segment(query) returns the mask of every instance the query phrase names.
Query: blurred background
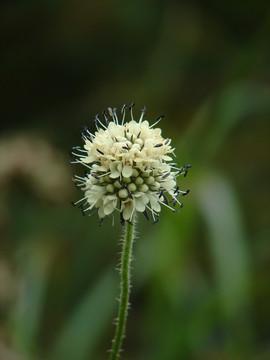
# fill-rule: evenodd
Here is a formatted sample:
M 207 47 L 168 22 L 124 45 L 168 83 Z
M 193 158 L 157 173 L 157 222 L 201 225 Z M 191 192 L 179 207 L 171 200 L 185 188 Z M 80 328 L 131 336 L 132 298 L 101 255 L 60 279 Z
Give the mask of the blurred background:
M 118 107 L 135 102 L 134 114 L 137 118 L 143 105 L 147 107 L 147 119 L 153 124 L 162 113 L 166 115 L 160 124 L 164 137 L 172 137 L 179 165 L 193 164 L 187 178 L 181 178 L 180 188 L 192 190 L 183 200 L 185 206 L 179 215 L 163 208 L 159 223 L 154 227 L 143 218 L 139 218 L 138 233 L 134 253 L 131 304 L 123 355 L 124 360 L 270 360 L 270 232 L 269 171 L 270 61 L 270 1 L 177 0 L 99 1 L 1 1 L 0 10 L 2 40 L 1 73 L 0 198 L 0 360 L 106 360 L 114 331 L 113 319 L 116 315 L 119 290 L 119 273 L 115 270 L 119 263 L 121 227 L 116 219 L 114 227 L 109 217 L 100 229 L 98 217 L 83 217 L 79 210 L 69 204 L 82 196 L 71 181 L 72 175 L 83 170 L 68 164 L 70 147 L 81 144 L 80 131 L 84 124 L 94 131 L 93 117 L 109 106 Z

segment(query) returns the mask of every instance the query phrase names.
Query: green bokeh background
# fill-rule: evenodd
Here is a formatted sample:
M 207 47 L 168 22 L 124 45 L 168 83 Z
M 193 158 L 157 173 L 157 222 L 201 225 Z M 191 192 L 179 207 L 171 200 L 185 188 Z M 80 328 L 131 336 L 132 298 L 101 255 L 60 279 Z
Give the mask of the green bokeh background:
M 118 107 L 135 102 L 134 114 L 137 118 L 143 105 L 147 107 L 147 119 L 153 124 L 162 113 L 166 115 L 160 124 L 164 137 L 172 138 L 179 166 L 191 163 L 193 167 L 186 178 L 181 178 L 180 187 L 191 191 L 180 214 L 174 214 L 164 207 L 159 224 L 153 227 L 144 217 L 139 218 L 133 265 L 131 306 L 122 360 L 270 360 L 270 226 L 269 118 L 270 114 L 270 1 L 174 0 L 102 1 L 30 1 L 3 1 L 0 6 L 2 42 L 1 78 L 0 197 L 0 360 L 106 360 L 114 330 L 113 321 L 116 315 L 119 278 L 116 269 L 119 263 L 121 227 L 116 217 L 114 228 L 109 217 L 100 229 L 97 217 L 84 217 L 70 205 L 70 200 L 78 200 L 81 195 L 71 181 L 72 173 L 82 171 L 68 164 L 70 147 L 81 144 L 80 129 L 84 124 L 93 130 L 93 117 L 107 106 Z

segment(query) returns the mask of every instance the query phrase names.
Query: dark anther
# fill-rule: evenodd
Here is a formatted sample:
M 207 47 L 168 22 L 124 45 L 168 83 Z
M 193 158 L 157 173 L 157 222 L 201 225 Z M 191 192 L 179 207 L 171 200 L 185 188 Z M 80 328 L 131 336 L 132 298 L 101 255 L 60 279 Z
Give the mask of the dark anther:
M 159 222 L 159 216 L 153 223 L 153 225 L 157 224 L 158 220 Z
M 123 215 L 121 211 L 120 214 L 120 223 L 123 227 L 125 223 L 125 218 L 124 220 Z
M 163 196 L 164 190 L 161 190 L 159 193 L 159 199 Z
M 142 112 L 145 116 L 146 111 L 146 107 L 144 106 L 141 111 L 142 111 Z
M 177 186 L 174 192 L 175 195 L 179 190 L 179 186 Z
M 178 175 L 184 174 L 184 177 L 186 177 L 187 173 L 189 168 L 193 166 L 191 165 L 186 165 L 184 166 L 183 166 L 180 168 L 178 173 L 180 174 Z
M 72 201 L 69 202 L 74 206 L 76 206 L 74 202 Z
M 176 207 L 177 202 L 173 197 L 170 201 L 174 207 L 175 205 Z
M 163 195 L 163 199 L 165 204 L 168 205 L 168 200 L 164 194 Z
M 182 192 L 182 196 L 186 196 L 190 191 L 191 190 L 186 190 L 183 194 Z
M 85 216 L 85 214 L 84 210 L 83 205 L 80 205 L 79 207 L 81 210 L 83 216 Z
M 162 120 L 163 119 L 165 115 L 161 115 L 157 120 L 158 121 Z
M 125 111 L 127 107 L 127 106 L 128 105 L 124 104 L 121 110 L 122 115 Z
M 89 214 L 90 217 L 95 214 L 98 210 L 98 209 L 97 207 L 94 211 Z
M 131 191 L 127 188 L 127 190 L 129 194 L 129 195 L 133 200 L 133 196 Z
M 129 150 L 129 147 L 127 146 L 123 146 L 122 149 Z
M 133 101 L 132 103 L 129 107 L 129 109 L 130 111 L 135 104 Z
M 185 168 L 184 174 L 184 176 L 185 178 L 188 172 L 188 169 L 192 167 L 192 165 L 187 165 L 183 167 Z
M 162 176 L 162 178 L 163 180 L 167 178 L 170 174 L 169 171 L 168 173 Z
M 150 220 L 146 209 L 143 213 L 143 214 L 146 218 L 149 222 Z
M 126 220 L 129 224 L 133 226 L 133 224 L 130 220 Z
M 147 171 L 147 166 L 145 166 L 144 169 L 144 171 Z
M 92 175 L 95 179 L 99 180 L 101 178 L 95 174 L 91 172 L 90 175 L 91 173 L 91 177 Z
M 160 143 L 154 146 L 155 148 L 163 146 L 163 145 L 164 144 Z
M 102 155 L 104 155 L 104 153 L 98 149 L 95 149 Z
M 169 143 L 170 139 L 168 139 L 165 141 L 165 145 L 167 145 Z
M 88 126 L 83 126 L 82 130 L 81 131 L 82 137 L 84 141 L 84 137 L 86 137 L 91 143 L 92 141 L 92 137 L 87 127 Z
M 103 224 L 104 219 L 102 219 L 104 218 L 100 219 L 99 226 L 101 227 Z
M 137 138 L 139 138 L 141 133 L 141 131 L 140 131 L 137 136 Z
M 121 186 L 123 186 L 123 182 L 119 179 L 117 179 L 117 180 Z
M 175 213 L 179 213 L 181 211 L 179 210 L 174 209 L 173 212 Z

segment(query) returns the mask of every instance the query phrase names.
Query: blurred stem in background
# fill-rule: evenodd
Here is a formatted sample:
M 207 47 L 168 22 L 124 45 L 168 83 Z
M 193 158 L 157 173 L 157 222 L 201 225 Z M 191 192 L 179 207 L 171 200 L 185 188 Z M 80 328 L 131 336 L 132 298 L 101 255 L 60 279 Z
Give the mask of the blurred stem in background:
M 132 251 L 134 235 L 135 219 L 135 215 L 134 217 L 133 224 L 126 222 L 126 230 L 125 237 L 123 240 L 123 248 L 120 267 L 121 278 L 121 282 L 120 301 L 117 322 L 115 334 L 114 338 L 112 342 L 113 343 L 110 358 L 110 360 L 117 360 L 119 357 L 119 351 L 120 353 L 125 330 L 127 317 L 127 313 L 129 304 L 130 286 L 130 266 L 132 258 Z

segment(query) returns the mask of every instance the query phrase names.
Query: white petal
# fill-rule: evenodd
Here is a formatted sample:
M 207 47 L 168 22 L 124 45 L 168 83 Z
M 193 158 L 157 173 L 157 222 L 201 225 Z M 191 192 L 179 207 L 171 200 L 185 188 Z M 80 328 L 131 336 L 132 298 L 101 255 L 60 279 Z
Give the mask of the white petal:
M 115 208 L 113 202 L 111 202 L 107 204 L 104 206 L 104 214 L 107 215 L 108 215 L 113 212 Z
M 129 178 L 132 174 L 132 167 L 127 165 L 125 165 L 122 170 L 122 173 L 124 177 L 128 177 Z
M 129 220 L 132 214 L 133 210 L 133 203 L 131 202 L 127 203 L 126 203 L 124 208 L 123 211 L 123 217 L 125 220 Z
M 141 201 L 139 200 L 141 199 L 134 199 L 135 207 L 137 211 L 142 212 L 145 210 L 145 204 Z
M 105 216 L 104 210 L 103 207 L 100 207 L 98 211 L 98 215 L 100 218 L 104 218 Z
M 121 175 L 120 174 L 117 170 L 114 170 L 110 172 L 112 173 L 109 175 L 111 178 L 117 178 Z

